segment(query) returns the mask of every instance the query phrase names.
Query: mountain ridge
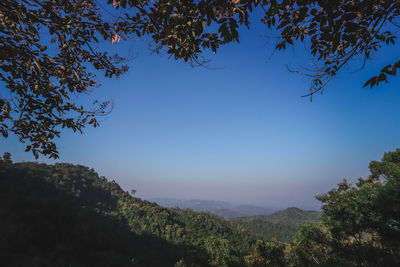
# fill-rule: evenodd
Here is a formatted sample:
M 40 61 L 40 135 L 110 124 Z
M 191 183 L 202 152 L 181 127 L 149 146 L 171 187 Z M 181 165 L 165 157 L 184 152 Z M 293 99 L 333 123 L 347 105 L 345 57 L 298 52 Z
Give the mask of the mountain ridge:
M 263 214 L 270 214 L 277 210 L 275 209 L 264 207 L 248 204 L 235 204 L 228 202 L 224 201 L 212 200 L 190 199 L 161 198 L 152 198 L 148 200 L 154 202 L 160 205 L 165 207 L 174 208 L 179 208 L 183 209 L 188 208 L 192 209 L 196 211 L 204 211 L 209 212 L 222 217 L 226 219 L 229 219 L 247 216 L 251 216 Z
M 290 241 L 294 236 L 299 228 L 300 225 L 306 223 L 319 223 L 319 216 L 321 212 L 310 210 L 305 210 L 295 207 L 290 207 L 283 210 L 275 212 L 271 214 L 265 215 L 247 216 L 230 219 L 230 222 L 238 227 L 242 227 L 248 231 L 256 234 L 257 238 L 270 240 L 270 239 L 274 238 L 285 241 Z

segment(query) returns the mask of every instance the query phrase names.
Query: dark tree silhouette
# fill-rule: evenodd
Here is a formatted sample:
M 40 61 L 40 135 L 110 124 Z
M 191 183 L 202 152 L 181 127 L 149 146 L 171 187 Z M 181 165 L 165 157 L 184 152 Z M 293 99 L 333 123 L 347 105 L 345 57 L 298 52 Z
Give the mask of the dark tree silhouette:
M 121 40 L 145 38 L 151 41 L 156 52 L 164 51 L 176 59 L 200 66 L 205 62 L 201 55 L 204 50 L 216 52 L 221 45 L 239 41 L 239 25 L 250 26 L 249 17 L 256 7 L 265 10 L 265 17 L 262 21 L 269 27 L 280 32 L 280 40 L 275 49 L 283 49 L 297 41 L 306 43 L 315 59 L 315 69 L 300 72 L 310 77 L 312 81 L 308 97 L 323 91 L 328 83 L 344 66 L 357 57 L 362 57 L 365 63 L 384 44 L 395 44 L 400 10 L 400 1 L 378 0 L 303 1 L 299 0 L 187 0 L 183 1 L 169 0 L 144 1 L 130 0 L 110 0 L 106 3 L 93 0 L 23 0 L 2 0 L 0 4 L 0 85 L 3 89 L 0 95 L 0 132 L 4 138 L 11 133 L 16 135 L 21 142 L 27 142 L 26 151 L 31 150 L 36 158 L 41 154 L 54 158 L 59 157 L 54 139 L 60 136 L 60 128 L 68 128 L 81 133 L 87 125 L 98 126 L 98 117 L 109 113 L 112 108 L 110 102 L 94 102 L 93 106 L 83 105 L 79 96 L 92 92 L 100 83 L 91 69 L 103 72 L 106 77 L 117 77 L 128 70 L 123 58 L 117 54 L 111 54 L 101 42 L 105 40 L 115 45 Z M 400 60 L 383 68 L 381 72 L 367 81 L 364 86 L 374 86 L 388 80 L 388 76 L 397 74 Z

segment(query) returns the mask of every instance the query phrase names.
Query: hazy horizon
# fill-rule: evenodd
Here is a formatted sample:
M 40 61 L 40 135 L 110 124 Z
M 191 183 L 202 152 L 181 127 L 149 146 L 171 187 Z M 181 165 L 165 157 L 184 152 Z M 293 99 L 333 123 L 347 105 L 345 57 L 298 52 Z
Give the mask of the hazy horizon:
M 164 56 L 149 54 L 144 43 L 118 44 L 121 48 L 136 56 L 130 63 L 130 71 L 117 80 L 104 78 L 99 75 L 102 85 L 97 91 L 82 101 L 112 99 L 115 104 L 113 112 L 102 121 L 99 128 L 86 128 L 84 135 L 63 131 L 60 139 L 56 140 L 61 158 L 56 161 L 40 156 L 39 161 L 48 163 L 67 162 L 84 165 L 95 169 L 99 174 L 117 182 L 126 190 L 137 189 L 137 196 L 144 198 L 169 198 L 219 200 L 239 204 L 249 204 L 267 207 L 284 208 L 294 206 L 304 209 L 318 209 L 320 205 L 314 196 L 329 191 L 345 178 L 353 182 L 359 177 L 368 176 L 368 165 L 371 160 L 380 160 L 384 152 L 394 150 L 400 146 L 400 117 L 392 114 L 399 114 L 400 82 L 398 78 L 391 78 L 391 82 L 372 89 L 361 87 L 367 79 L 381 70 L 396 52 L 395 46 L 383 48 L 362 71 L 354 73 L 343 70 L 328 86 L 324 94 L 315 96 L 312 102 L 300 96 L 307 93 L 309 81 L 298 75 L 287 71 L 285 64 L 296 66 L 307 63 L 307 55 L 302 47 L 277 53 L 269 60 L 274 43 L 259 35 L 261 25 L 253 25 L 253 30 L 241 30 L 241 44 L 231 44 L 221 48 L 216 55 L 206 54 L 213 61 L 209 64 L 218 69 L 194 68 Z M 32 154 L 24 152 L 25 147 L 14 135 L 6 139 L 0 138 L 0 152 L 11 151 L 14 161 L 34 161 Z M 356 62 L 352 64 L 355 69 L 363 63 Z

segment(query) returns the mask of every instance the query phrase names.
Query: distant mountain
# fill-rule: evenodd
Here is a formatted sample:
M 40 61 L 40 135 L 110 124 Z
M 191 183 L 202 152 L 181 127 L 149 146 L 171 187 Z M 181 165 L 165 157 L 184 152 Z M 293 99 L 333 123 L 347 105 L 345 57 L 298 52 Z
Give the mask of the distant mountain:
M 275 209 L 257 206 L 249 205 L 236 205 L 238 206 L 234 206 L 234 210 L 238 212 L 239 213 L 245 214 L 246 216 L 263 215 L 270 214 L 277 210 Z
M 199 211 L 205 211 L 219 209 L 228 208 L 232 207 L 232 204 L 227 202 L 222 201 L 210 200 L 189 199 L 191 200 L 184 199 L 164 198 L 152 198 L 154 199 L 149 199 L 150 201 L 155 202 L 160 205 L 166 207 L 188 208 Z
M 247 216 L 231 219 L 231 223 L 237 227 L 241 227 L 254 234 L 261 239 L 267 239 L 276 238 L 277 240 L 286 241 L 292 240 L 300 224 L 308 222 L 317 223 L 319 220 L 319 216 L 320 212 L 316 211 L 305 211 L 295 207 L 290 207 L 290 208 L 267 215 Z
M 248 216 L 261 215 L 271 214 L 274 210 L 270 208 L 263 207 L 251 205 L 235 205 L 231 203 L 222 201 L 208 200 L 201 200 L 195 199 L 187 200 L 183 199 L 163 198 L 154 198 L 149 200 L 155 202 L 158 204 L 165 207 L 172 207 L 179 208 L 183 209 L 188 208 L 192 209 L 196 211 L 207 211 L 219 216 L 223 217 L 226 219 Z
M 284 210 L 273 213 L 268 215 L 262 216 L 263 217 L 268 220 L 275 223 L 295 223 L 314 222 L 314 223 L 319 221 L 319 217 L 318 217 L 320 213 L 319 211 L 306 211 L 295 207 L 291 207 Z

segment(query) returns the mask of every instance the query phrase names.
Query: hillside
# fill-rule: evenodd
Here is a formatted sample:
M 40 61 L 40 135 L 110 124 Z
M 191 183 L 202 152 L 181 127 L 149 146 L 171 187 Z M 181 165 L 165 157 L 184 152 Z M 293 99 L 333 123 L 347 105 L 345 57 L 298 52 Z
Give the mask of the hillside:
M 248 231 L 256 234 L 259 239 L 265 239 L 269 240 L 272 238 L 282 241 L 288 241 L 292 240 L 298 229 L 300 224 L 308 222 L 315 223 L 319 221 L 319 216 L 320 212 L 316 211 L 305 211 L 295 207 L 291 207 L 268 215 L 263 215 L 244 217 L 242 217 L 230 220 L 233 225 L 242 227 Z
M 306 211 L 295 207 L 291 207 L 284 210 L 272 213 L 272 214 L 260 216 L 259 217 L 265 218 L 265 219 L 275 223 L 281 223 L 285 222 L 299 224 L 297 223 L 312 222 L 318 222 L 319 218 L 320 212 L 316 211 Z
M 0 159 L 0 254 L 2 266 L 72 266 L 172 266 L 176 267 L 203 266 L 249 266 L 280 266 L 284 267 L 307 266 L 400 266 L 399 241 L 399 207 L 400 169 L 400 148 L 395 152 L 386 153 L 381 162 L 373 161 L 370 165 L 371 175 L 366 179 L 360 178 L 356 188 L 344 181 L 335 189 L 318 197 L 324 204 L 320 223 L 298 224 L 308 221 L 317 222 L 318 212 L 290 208 L 270 215 L 245 217 L 227 221 L 220 217 L 204 212 L 196 212 L 190 209 L 171 209 L 137 198 L 122 190 L 118 184 L 98 175 L 94 170 L 80 165 L 62 164 L 12 163 L 9 154 Z M 386 182 L 379 180 L 381 174 L 386 176 Z M 293 234 L 298 229 L 293 240 Z
M 195 212 L 189 209 L 169 209 L 135 197 L 122 190 L 118 184 L 98 175 L 94 170 L 80 165 L 64 164 L 51 165 L 32 163 L 15 163 L 0 161 L 0 227 L 0 255 L 5 266 L 172 266 L 184 263 L 188 266 L 244 266 L 244 255 L 249 254 L 255 241 L 245 230 L 233 227 L 223 219 L 204 212 Z
M 224 218 L 228 219 L 246 216 L 252 216 L 262 214 L 270 214 L 274 211 L 270 208 L 268 208 L 251 205 L 235 205 L 231 203 L 222 201 L 192 199 L 188 200 L 184 199 L 160 198 L 154 198 L 150 200 L 155 202 L 162 206 L 171 208 L 175 207 L 183 209 L 188 208 L 192 209 L 196 211 L 207 211 Z

